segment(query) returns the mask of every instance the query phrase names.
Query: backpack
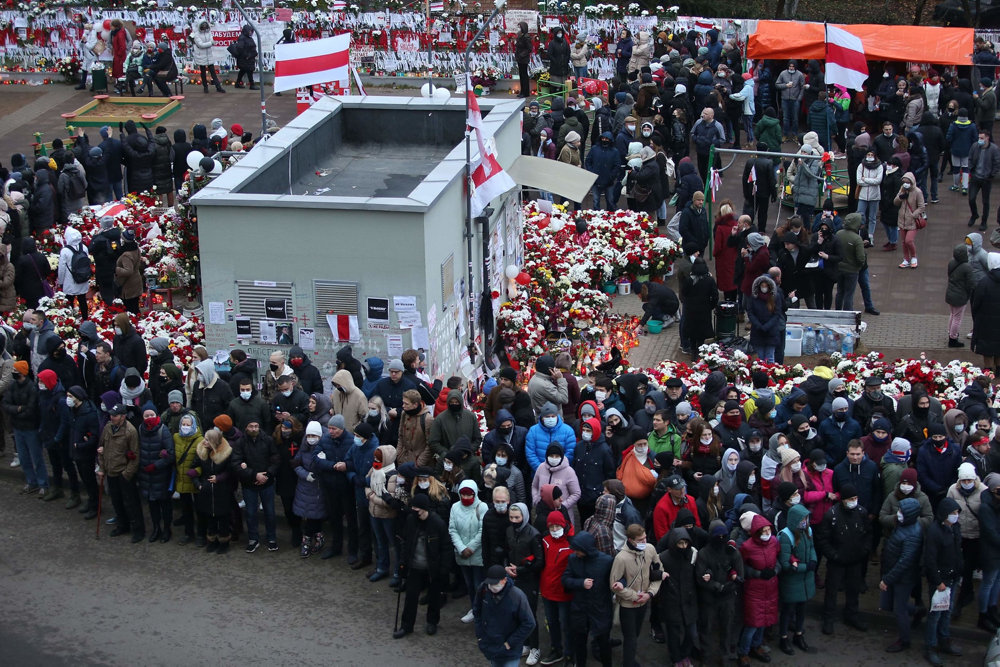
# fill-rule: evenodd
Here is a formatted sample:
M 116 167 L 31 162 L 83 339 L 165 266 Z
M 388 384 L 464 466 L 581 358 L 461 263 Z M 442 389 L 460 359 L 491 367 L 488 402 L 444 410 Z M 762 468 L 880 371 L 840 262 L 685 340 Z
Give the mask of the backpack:
M 67 192 L 71 199 L 80 199 L 86 196 L 86 185 L 78 168 L 69 171 L 68 185 Z
M 241 51 L 238 40 L 230 44 L 227 48 L 227 52 L 232 56 L 236 58 L 240 56 L 240 51 Z
M 88 283 L 92 275 L 92 269 L 90 257 L 81 245 L 79 248 L 71 248 L 72 256 L 69 265 L 69 272 L 74 282 L 79 283 Z

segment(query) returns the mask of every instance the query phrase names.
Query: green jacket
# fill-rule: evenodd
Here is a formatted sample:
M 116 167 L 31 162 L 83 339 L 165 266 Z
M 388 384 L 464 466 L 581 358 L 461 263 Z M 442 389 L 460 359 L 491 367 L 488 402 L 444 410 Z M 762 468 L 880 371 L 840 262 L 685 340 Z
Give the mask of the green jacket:
M 780 151 L 782 142 L 781 127 L 778 119 L 765 115 L 759 120 L 755 126 L 755 135 L 758 141 L 766 144 L 769 151 L 776 152 Z
M 810 562 L 814 569 L 818 561 L 811 528 L 807 528 L 800 534 L 796 528 L 801 522 L 809 520 L 809 511 L 802 503 L 789 508 L 786 528 L 779 532 L 780 553 L 779 558 L 780 569 L 779 580 L 779 598 L 782 603 L 806 602 L 814 597 L 816 589 L 815 584 L 815 572 L 808 568 Z M 791 567 L 793 556 L 799 562 L 796 568 Z M 799 537 L 796 544 L 796 533 Z
M 861 215 L 857 213 L 850 213 L 845 218 L 843 228 L 835 234 L 835 238 L 840 247 L 841 258 L 839 265 L 840 271 L 844 273 L 859 273 L 866 264 L 866 256 L 863 240 L 859 234 L 862 221 Z
M 667 430 L 663 436 L 659 436 L 655 431 L 651 431 L 648 436 L 648 442 L 649 448 L 653 455 L 668 451 L 672 452 L 675 458 L 681 459 L 683 451 L 683 444 L 681 435 L 673 423 L 669 423 Z

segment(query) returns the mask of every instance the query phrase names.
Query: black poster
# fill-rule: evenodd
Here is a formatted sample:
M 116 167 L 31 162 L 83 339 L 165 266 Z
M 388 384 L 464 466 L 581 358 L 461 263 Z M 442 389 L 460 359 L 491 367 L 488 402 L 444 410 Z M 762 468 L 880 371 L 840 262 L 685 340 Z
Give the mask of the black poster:
M 283 299 L 265 299 L 265 315 L 267 319 L 284 320 L 288 319 L 287 308 L 287 300 Z
M 367 319 L 370 321 L 389 322 L 389 300 L 386 298 L 376 298 L 368 297 L 367 302 Z
M 235 318 L 236 328 L 236 334 L 238 338 L 248 338 L 252 336 L 251 325 L 251 320 L 248 318 Z

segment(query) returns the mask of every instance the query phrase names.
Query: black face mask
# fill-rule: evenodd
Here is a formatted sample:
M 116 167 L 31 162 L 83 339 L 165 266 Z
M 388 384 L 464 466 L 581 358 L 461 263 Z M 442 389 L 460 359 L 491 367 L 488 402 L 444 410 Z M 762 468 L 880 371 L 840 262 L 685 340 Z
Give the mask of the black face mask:
M 500 434 L 505 435 L 507 435 L 511 433 L 513 427 L 498 427 L 497 430 Z
M 925 407 L 921 407 L 916 405 L 914 405 L 913 409 L 914 413 L 920 416 L 924 416 L 928 414 L 929 410 L 929 406 Z
M 462 404 L 452 404 L 448 403 L 448 410 L 454 414 L 459 414 L 462 410 Z
M 66 352 L 65 348 L 61 347 L 54 351 L 53 351 L 51 355 L 53 359 L 61 359 L 66 356 Z
M 278 365 L 270 362 L 269 367 L 272 372 L 277 372 L 279 369 Z

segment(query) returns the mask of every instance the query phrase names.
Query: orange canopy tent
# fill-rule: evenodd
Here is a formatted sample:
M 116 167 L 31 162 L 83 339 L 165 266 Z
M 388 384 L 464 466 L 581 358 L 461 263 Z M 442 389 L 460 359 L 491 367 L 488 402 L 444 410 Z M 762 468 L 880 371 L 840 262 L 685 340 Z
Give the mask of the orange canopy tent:
M 872 60 L 923 62 L 952 65 L 969 65 L 974 48 L 974 30 L 970 28 L 950 28 L 926 26 L 862 24 L 835 24 L 862 40 L 866 58 Z M 825 59 L 825 44 L 824 23 L 763 20 L 758 22 L 756 32 L 748 37 L 747 58 L 758 60 L 763 59 Z

